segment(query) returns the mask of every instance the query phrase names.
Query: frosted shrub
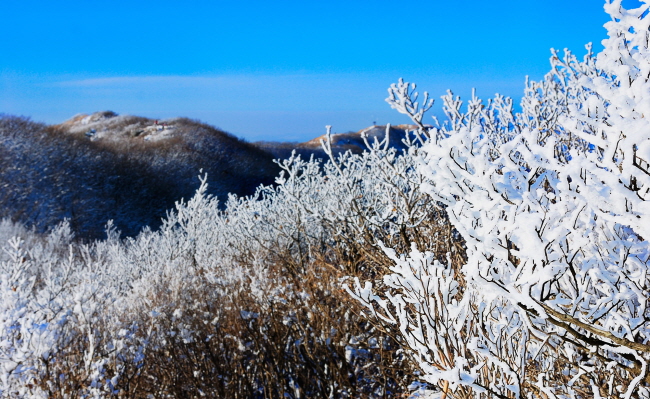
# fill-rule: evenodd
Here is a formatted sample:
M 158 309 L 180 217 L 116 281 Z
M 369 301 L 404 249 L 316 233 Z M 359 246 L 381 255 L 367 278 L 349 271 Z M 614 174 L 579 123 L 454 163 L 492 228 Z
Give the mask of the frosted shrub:
M 0 232 L 9 244 L 0 259 L 3 263 L 3 317 L 1 369 L 2 396 L 31 397 L 142 397 L 153 396 L 272 397 L 384 397 L 404 392 L 411 381 L 409 362 L 388 332 L 383 332 L 359 316 L 359 307 L 349 301 L 338 282 L 344 273 L 373 276 L 386 268 L 390 260 L 376 244 L 378 240 L 397 248 L 431 248 L 438 244 L 437 257 L 453 250 L 460 257 L 460 242 L 447 238 L 452 232 L 437 204 L 419 190 L 424 180 L 413 166 L 418 147 L 410 143 L 402 154 L 387 146 L 387 141 L 368 143 L 369 150 L 363 154 L 334 156 L 327 145 L 330 160 L 292 158 L 278 162 L 283 171 L 275 186 L 260 187 L 255 195 L 247 197 L 230 196 L 220 209 L 217 199 L 208 195 L 205 176 L 194 198 L 178 202 L 157 231 L 145 229 L 138 236 L 122 240 L 110 221 L 107 226 L 107 239 L 84 244 L 74 240 L 67 224 L 62 224 L 47 235 L 39 235 L 6 221 L 0 225 Z
M 402 81 L 390 88 L 389 104 L 412 117 L 428 140 L 418 170 L 428 180 L 423 190 L 446 207 L 449 220 L 465 240 L 467 260 L 456 277 L 450 268 L 433 260 L 427 252 L 415 249 L 402 257 L 387 249 L 395 264 L 384 278 L 384 293 L 374 295 L 372 285 L 355 280 L 349 290 L 377 320 L 399 326 L 404 343 L 410 348 L 427 381 L 440 386 L 445 396 L 468 397 L 618 397 L 647 396 L 650 328 L 647 305 L 650 249 L 648 245 L 648 192 L 650 177 L 643 163 L 649 156 L 650 136 L 646 118 L 649 63 L 648 34 L 648 3 L 635 10 L 623 10 L 619 0 L 606 3 L 606 10 L 614 20 L 606 25 L 609 35 L 604 51 L 595 56 L 589 52 L 582 62 L 569 53 L 561 61 L 555 53 L 551 60 L 554 70 L 540 82 L 527 82 L 521 113 L 513 112 L 511 101 L 498 96 L 486 104 L 473 97 L 462 112 L 460 100 L 449 94 L 443 98 L 448 123 L 430 127 L 421 122 L 429 103 L 417 104 L 415 86 Z
M 104 323 L 112 324 L 110 305 L 112 301 L 112 292 L 103 286 L 101 277 L 92 270 L 92 265 L 80 261 L 81 254 L 69 247 L 71 237 L 69 226 L 64 224 L 55 229 L 44 239 L 39 240 L 32 234 L 30 246 L 18 238 L 10 239 L 4 249 L 4 260 L 0 264 L 2 299 L 0 336 L 2 341 L 0 387 L 3 397 L 47 397 L 83 394 L 91 396 L 103 396 L 112 392 L 111 379 L 115 372 L 107 367 L 112 353 L 117 352 L 116 344 L 103 328 Z
M 374 195 L 368 187 L 353 188 L 362 181 L 373 189 L 378 183 L 367 176 L 377 161 L 368 154 L 356 158 L 347 154 L 336 165 L 292 158 L 280 164 L 285 171 L 275 187 L 261 187 L 255 196 L 244 198 L 230 197 L 223 211 L 219 209 L 215 199 L 205 195 L 205 180 L 192 201 L 179 203 L 158 232 L 146 231 L 127 242 L 121 253 L 111 257 L 125 264 L 121 268 L 133 276 L 133 289 L 123 301 L 130 307 L 124 311 L 141 321 L 134 338 L 156 362 L 145 362 L 139 372 L 154 383 L 159 391 L 186 395 L 199 390 L 209 395 L 226 396 L 245 391 L 249 395 L 329 396 L 384 395 L 404 389 L 406 374 L 396 375 L 383 364 L 407 364 L 390 339 L 372 332 L 375 328 L 359 320 L 338 293 L 338 260 L 346 257 L 348 247 L 343 242 L 341 251 L 334 247 L 341 232 L 332 229 L 346 223 L 353 228 L 343 230 L 351 241 L 372 237 L 378 233 L 399 235 L 399 230 L 379 223 L 375 233 L 364 232 L 365 217 L 375 215 L 363 201 Z M 359 208 L 350 211 L 351 202 L 341 201 L 348 194 L 337 185 L 344 185 L 353 192 Z M 196 374 L 190 373 L 183 378 L 184 384 L 178 385 L 178 369 L 195 368 Z M 380 162 L 391 165 L 401 159 L 390 150 L 391 158 Z M 404 233 L 413 235 L 414 228 L 402 227 Z M 172 361 L 175 368 L 160 367 Z M 382 205 L 377 195 L 372 203 Z M 385 156 L 388 149 L 376 149 Z M 400 209 L 394 209 L 392 215 L 399 215 Z

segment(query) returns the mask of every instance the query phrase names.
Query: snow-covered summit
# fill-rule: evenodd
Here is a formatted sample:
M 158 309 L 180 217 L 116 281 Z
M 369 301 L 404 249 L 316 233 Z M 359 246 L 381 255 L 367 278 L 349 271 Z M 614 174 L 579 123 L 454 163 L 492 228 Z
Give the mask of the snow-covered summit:
M 89 114 L 79 114 L 57 126 L 63 128 L 67 133 L 78 135 L 84 133 L 90 140 L 108 140 L 117 141 L 132 138 L 138 138 L 147 141 L 156 141 L 174 136 L 173 132 L 178 122 L 182 123 L 187 120 L 182 118 L 178 118 L 163 120 L 157 120 L 129 115 L 119 115 L 112 111 L 102 111 Z

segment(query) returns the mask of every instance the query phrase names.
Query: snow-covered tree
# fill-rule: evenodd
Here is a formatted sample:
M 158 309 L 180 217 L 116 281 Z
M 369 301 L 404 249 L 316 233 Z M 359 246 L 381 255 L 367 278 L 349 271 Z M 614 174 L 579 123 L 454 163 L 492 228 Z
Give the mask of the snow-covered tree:
M 415 86 L 401 81 L 390 88 L 388 102 L 397 110 L 412 117 L 422 135 L 429 138 L 418 170 L 427 178 L 425 191 L 445 207 L 451 223 L 465 240 L 467 260 L 458 272 L 416 249 L 400 257 L 387 249 L 394 262 L 392 273 L 384 277 L 385 291 L 375 295 L 371 284 L 355 281 L 350 291 L 378 320 L 399 326 L 404 342 L 412 350 L 428 382 L 440 385 L 445 394 L 461 397 L 617 397 L 648 396 L 650 349 L 649 271 L 650 201 L 650 130 L 646 116 L 650 114 L 650 19 L 648 2 L 636 9 L 624 10 L 618 0 L 606 2 L 605 9 L 612 17 L 604 50 L 596 56 L 589 51 L 582 62 L 568 51 L 562 60 L 553 52 L 551 72 L 540 82 L 527 82 L 521 113 L 513 112 L 512 101 L 498 96 L 486 104 L 473 97 L 463 112 L 461 101 L 450 93 L 442 99 L 449 122 L 431 127 L 422 122 L 424 113 L 431 106 L 428 97 L 419 105 Z

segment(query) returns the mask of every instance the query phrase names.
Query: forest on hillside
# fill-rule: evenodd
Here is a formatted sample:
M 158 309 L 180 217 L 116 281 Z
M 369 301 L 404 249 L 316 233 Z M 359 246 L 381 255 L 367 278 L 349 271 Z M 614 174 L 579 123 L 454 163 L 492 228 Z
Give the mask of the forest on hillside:
M 0 217 L 24 224 L 42 233 L 66 219 L 77 237 L 85 239 L 106 238 L 105 227 L 109 219 L 124 236 L 134 237 L 145 227 L 158 228 L 169 209 L 173 208 L 176 201 L 192 198 L 200 183 L 197 176 L 201 170 L 209 176 L 210 194 L 224 198 L 229 194 L 250 195 L 261 184 L 272 184 L 279 171 L 272 155 L 221 130 L 183 117 L 161 122 L 134 116 L 119 116 L 109 111 L 79 116 L 59 125 L 47 125 L 33 122 L 26 118 L 0 114 Z
M 650 2 L 629 10 L 615 0 L 606 2 L 608 38 L 597 55 L 588 44 L 585 57 L 552 52 L 550 72 L 540 81 L 527 80 L 519 112 L 511 99 L 498 95 L 486 101 L 474 97 L 464 102 L 450 91 L 442 98 L 446 119 L 439 123 L 426 117 L 434 102 L 427 92 L 417 93 L 415 84 L 400 80 L 390 87 L 387 102 L 392 108 L 411 117 L 414 127 L 403 138 L 403 151 L 391 146 L 390 126 L 383 138 L 367 138 L 362 153 L 333 151 L 331 133 L 320 142 L 327 161 L 292 156 L 279 162 L 275 184 L 260 185 L 252 195 L 212 196 L 209 175 L 200 175 L 200 187 L 191 199 L 178 201 L 159 226 L 124 239 L 109 221 L 105 239 L 77 241 L 69 222 L 64 221 L 41 233 L 5 218 L 0 227 L 0 326 L 0 391 L 3 397 L 30 398 L 398 398 L 650 398 L 650 244 L 650 124 L 645 114 L 650 112 Z

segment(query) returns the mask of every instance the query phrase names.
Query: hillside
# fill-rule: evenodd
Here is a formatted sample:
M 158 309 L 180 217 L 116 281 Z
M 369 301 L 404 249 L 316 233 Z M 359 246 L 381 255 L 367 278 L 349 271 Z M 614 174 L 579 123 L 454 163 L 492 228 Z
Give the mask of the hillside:
M 66 218 L 79 236 L 86 238 L 102 237 L 107 220 L 112 219 L 118 230 L 129 236 L 137 234 L 144 226 L 157 227 L 175 201 L 192 196 L 199 185 L 198 175 L 206 172 L 208 176 L 209 192 L 223 200 L 230 192 L 242 195 L 252 194 L 259 184 L 271 184 L 278 173 L 278 168 L 270 154 L 225 132 L 199 122 L 182 118 L 160 121 L 134 116 L 121 116 L 108 111 L 85 115 L 79 115 L 59 125 L 49 126 L 33 122 L 25 118 L 0 115 L 0 218 L 7 217 L 44 231 Z

